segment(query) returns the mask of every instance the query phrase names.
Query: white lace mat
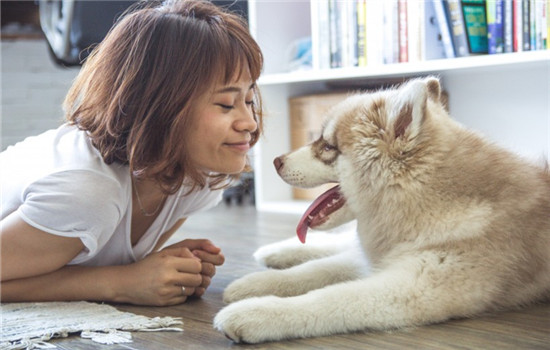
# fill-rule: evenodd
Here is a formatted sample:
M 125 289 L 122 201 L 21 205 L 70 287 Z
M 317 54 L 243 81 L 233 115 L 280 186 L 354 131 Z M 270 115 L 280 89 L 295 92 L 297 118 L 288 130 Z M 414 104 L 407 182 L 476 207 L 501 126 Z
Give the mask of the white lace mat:
M 163 317 L 150 318 L 126 312 L 122 312 L 109 305 L 86 302 L 45 302 L 43 303 L 6 303 L 0 305 L 0 322 L 1 326 L 0 343 L 0 350 L 48 348 L 55 348 L 55 346 L 46 342 L 52 338 L 66 337 L 71 333 L 81 332 L 81 337 L 105 344 L 131 342 L 131 334 L 127 331 L 180 331 L 184 329 L 173 326 L 183 325 L 181 318 Z

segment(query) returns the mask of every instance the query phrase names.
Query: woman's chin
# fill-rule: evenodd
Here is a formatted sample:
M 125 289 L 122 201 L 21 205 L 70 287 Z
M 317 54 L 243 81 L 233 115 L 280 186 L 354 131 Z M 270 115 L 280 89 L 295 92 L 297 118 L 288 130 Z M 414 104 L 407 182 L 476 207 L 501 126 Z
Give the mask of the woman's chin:
M 246 162 L 241 165 L 237 166 L 235 165 L 222 167 L 218 166 L 207 169 L 205 171 L 210 173 L 214 173 L 232 175 L 236 175 L 241 173 L 245 170 L 246 166 Z

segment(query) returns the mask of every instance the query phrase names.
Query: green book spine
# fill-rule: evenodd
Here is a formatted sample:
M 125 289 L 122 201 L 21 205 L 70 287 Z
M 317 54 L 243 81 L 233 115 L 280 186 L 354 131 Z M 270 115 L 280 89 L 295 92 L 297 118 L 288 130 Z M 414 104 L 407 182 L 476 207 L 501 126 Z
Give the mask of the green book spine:
M 486 5 L 485 0 L 462 0 L 462 7 L 467 34 L 470 53 L 479 54 L 488 53 L 487 26 Z

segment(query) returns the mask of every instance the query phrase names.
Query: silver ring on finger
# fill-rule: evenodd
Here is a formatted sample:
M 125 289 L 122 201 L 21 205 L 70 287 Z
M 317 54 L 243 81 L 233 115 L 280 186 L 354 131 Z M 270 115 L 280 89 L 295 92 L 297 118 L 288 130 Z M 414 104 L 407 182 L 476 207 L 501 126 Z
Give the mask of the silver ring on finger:
M 184 286 L 181 286 L 182 295 L 186 296 L 185 295 L 186 289 Z

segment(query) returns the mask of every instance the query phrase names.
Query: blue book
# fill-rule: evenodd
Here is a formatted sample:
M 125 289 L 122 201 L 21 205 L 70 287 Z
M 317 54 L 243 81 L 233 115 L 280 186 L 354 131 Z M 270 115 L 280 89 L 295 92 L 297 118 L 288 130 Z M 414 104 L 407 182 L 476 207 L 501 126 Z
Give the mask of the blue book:
M 469 50 L 465 24 L 460 0 L 446 0 L 442 3 L 444 4 L 445 13 L 449 27 L 450 33 L 455 55 L 458 57 L 468 56 L 470 52 Z
M 488 54 L 498 54 L 504 52 L 504 33 L 503 20 L 504 0 L 487 0 L 487 16 L 488 38 Z

